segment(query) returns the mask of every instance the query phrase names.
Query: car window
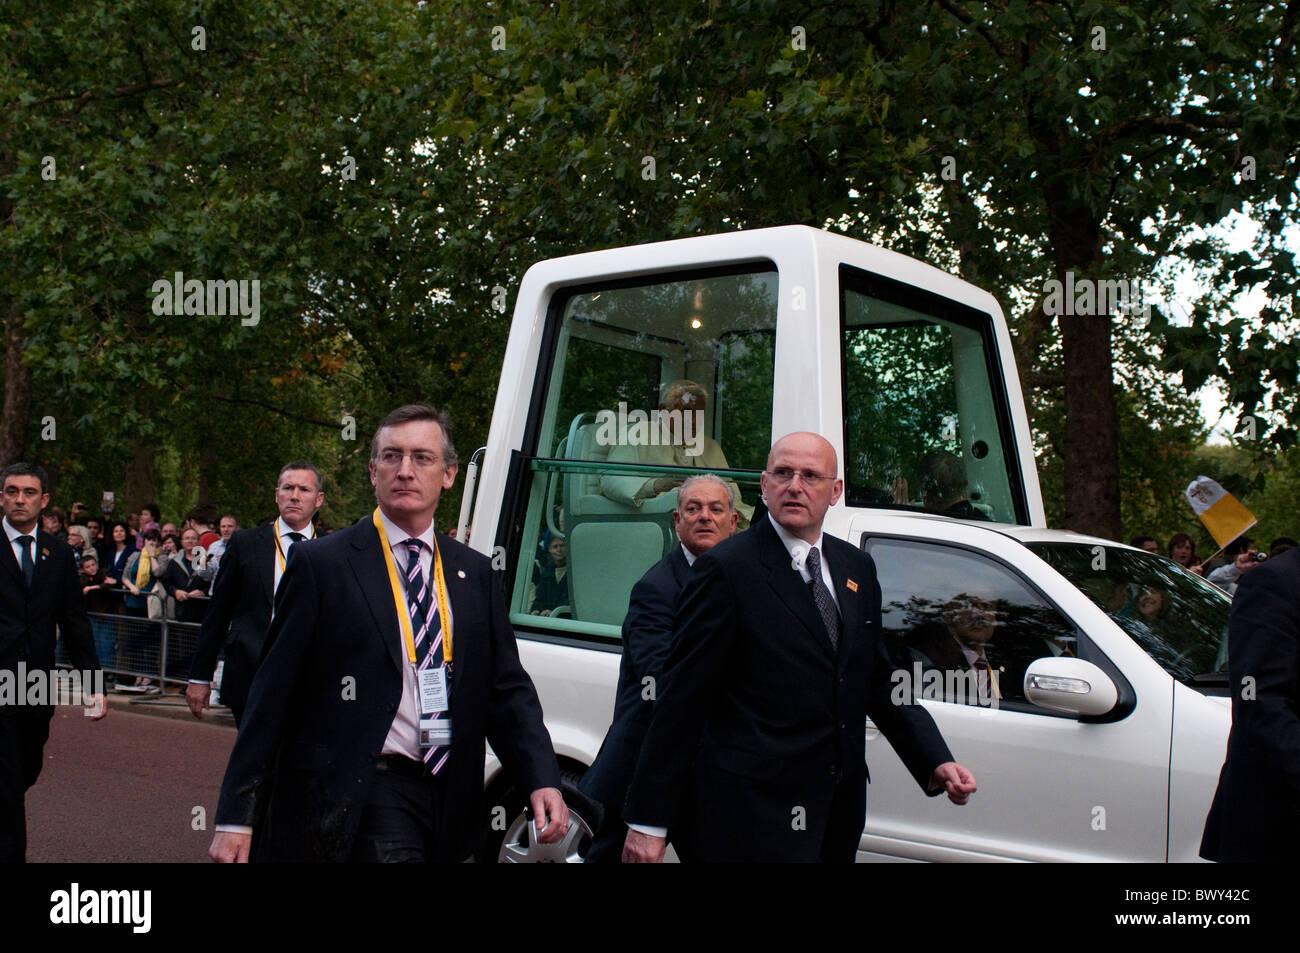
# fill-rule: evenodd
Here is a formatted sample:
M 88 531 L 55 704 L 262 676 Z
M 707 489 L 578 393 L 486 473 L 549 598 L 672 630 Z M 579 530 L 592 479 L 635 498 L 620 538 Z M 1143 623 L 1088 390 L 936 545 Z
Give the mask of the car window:
M 841 273 L 846 495 L 850 505 L 905 507 L 962 518 L 1013 523 L 1026 521 L 1027 512 L 1016 469 L 1009 413 L 993 376 L 991 317 L 942 298 L 845 266 Z
M 887 644 L 901 677 L 917 696 L 966 704 L 1027 706 L 1023 690 L 1023 676 L 1031 661 L 1047 656 L 1076 655 L 1079 651 L 1075 627 L 1010 568 L 979 553 L 953 546 L 918 541 L 868 537 L 863 544 L 875 562 L 882 593 L 882 623 Z
M 1227 670 L 1227 634 L 1231 600 L 1222 590 L 1161 556 L 1124 547 L 1067 543 L 1031 543 L 1027 546 L 1080 589 L 1172 676 L 1188 683 Z
M 778 275 L 766 264 L 567 291 L 552 304 L 551 320 L 559 322 L 554 359 L 539 372 L 545 375 L 542 418 L 529 457 L 512 566 L 511 612 L 514 623 L 579 635 L 617 637 L 635 581 L 677 544 L 672 517 L 681 480 L 695 472 L 720 473 L 736 489 L 743 527 L 754 512 L 759 476 L 770 441 Z

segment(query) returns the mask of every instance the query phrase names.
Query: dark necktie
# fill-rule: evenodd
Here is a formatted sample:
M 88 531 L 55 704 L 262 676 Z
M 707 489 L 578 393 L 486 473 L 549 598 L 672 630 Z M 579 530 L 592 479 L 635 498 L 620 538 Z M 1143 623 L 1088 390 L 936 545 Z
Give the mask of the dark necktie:
M 441 620 L 436 634 L 430 639 L 430 622 L 428 615 L 433 603 L 430 592 L 423 578 L 420 563 L 420 557 L 424 544 L 418 539 L 408 538 L 403 543 L 408 553 L 406 576 L 408 609 L 411 617 L 417 664 L 417 710 L 419 706 L 419 672 L 434 666 L 446 668 L 442 654 Z M 436 746 L 423 751 L 422 755 L 432 774 L 437 774 L 446 762 L 450 746 Z M 447 712 L 440 712 L 433 717 L 438 721 L 448 717 Z
M 977 675 L 977 683 L 980 697 L 984 699 L 1001 698 L 1000 691 L 997 685 L 995 675 L 985 649 L 981 647 L 978 651 L 977 657 L 973 664 Z
M 16 538 L 22 545 L 21 569 L 27 585 L 30 587 L 33 581 L 34 571 L 34 564 L 31 553 L 31 545 L 33 541 L 33 537 L 29 535 L 22 535 Z
M 306 538 L 302 533 L 290 531 L 287 535 L 293 544 L 299 542 Z
M 832 595 L 821 576 L 821 562 L 820 555 L 816 547 L 811 547 L 808 552 L 806 564 L 810 577 L 809 584 L 813 598 L 834 651 L 838 651 L 840 616 Z

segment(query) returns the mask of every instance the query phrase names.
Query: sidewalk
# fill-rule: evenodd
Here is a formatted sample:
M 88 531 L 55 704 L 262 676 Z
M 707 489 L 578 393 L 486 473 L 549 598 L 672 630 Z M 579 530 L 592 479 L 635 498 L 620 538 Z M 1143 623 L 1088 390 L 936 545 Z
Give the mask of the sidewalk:
M 187 705 L 184 693 L 179 687 L 168 685 L 167 694 L 153 695 L 112 691 L 107 692 L 107 706 L 113 710 L 122 710 L 180 720 L 195 721 Z M 202 722 L 213 725 L 234 727 L 234 720 L 229 708 L 218 706 L 207 710 L 203 714 Z

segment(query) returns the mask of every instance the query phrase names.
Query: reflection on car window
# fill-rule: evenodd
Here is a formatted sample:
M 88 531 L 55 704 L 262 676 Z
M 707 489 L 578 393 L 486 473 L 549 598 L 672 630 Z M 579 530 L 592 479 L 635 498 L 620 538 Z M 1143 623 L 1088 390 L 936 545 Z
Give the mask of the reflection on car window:
M 1025 671 L 1036 658 L 1076 654 L 1078 647 L 1073 626 L 1008 568 L 974 552 L 940 544 L 869 538 L 865 545 L 874 560 L 882 590 L 882 623 L 895 663 L 905 671 L 921 673 L 922 682 L 915 694 L 930 698 L 925 680 L 942 686 L 942 699 L 953 702 L 991 706 L 993 702 L 1024 702 L 1023 681 Z
M 988 316 L 915 293 L 900 292 L 893 283 L 847 267 L 842 272 L 842 289 L 846 493 L 851 506 L 905 506 L 966 519 L 1017 522 L 1017 488 L 1013 484 L 1007 419 L 990 376 Z M 933 305 L 935 313 L 921 309 Z
M 1029 548 L 1067 578 L 1104 611 L 1171 675 L 1183 681 L 1201 674 L 1227 671 L 1227 629 L 1231 600 L 1218 588 L 1182 569 L 1163 556 L 1116 546 L 1089 545 L 1072 543 L 1030 543 Z
M 770 437 L 778 277 L 768 264 L 652 280 L 632 286 L 581 289 L 563 299 L 555 357 L 550 368 L 536 445 L 524 450 L 531 455 L 521 536 L 515 556 L 511 609 L 513 620 L 566 631 L 618 635 L 634 582 L 677 544 L 672 518 L 681 482 L 694 472 L 719 472 L 737 491 L 742 527 L 748 523 L 757 501 L 757 471 L 763 466 Z

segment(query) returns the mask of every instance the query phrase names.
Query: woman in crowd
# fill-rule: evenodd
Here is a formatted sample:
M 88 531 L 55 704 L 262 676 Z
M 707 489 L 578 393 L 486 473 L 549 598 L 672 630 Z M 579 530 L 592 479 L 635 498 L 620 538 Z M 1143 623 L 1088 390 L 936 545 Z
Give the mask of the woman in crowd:
M 110 548 L 106 548 L 104 571 L 105 576 L 104 583 L 110 587 L 121 587 L 128 561 L 135 551 L 129 543 L 127 526 L 119 521 L 111 523 L 110 534 Z
M 73 526 L 68 529 L 67 541 L 72 549 L 77 567 L 80 569 L 82 562 L 87 554 L 93 555 L 97 556 L 92 540 L 90 530 L 84 526 Z
M 60 508 L 56 506 L 50 506 L 45 509 L 41 516 L 41 528 L 47 533 L 63 540 L 67 535 L 66 521 Z
M 198 546 L 199 533 L 191 528 L 186 528 L 179 538 L 170 535 L 164 538 L 163 547 L 168 559 L 160 574 L 159 578 L 168 594 L 176 602 L 175 619 L 184 622 L 201 622 L 207 606 L 206 587 L 197 576 L 197 567 L 190 555 L 202 549 Z
M 1168 555 L 1175 562 L 1186 569 L 1199 575 L 1204 575 L 1204 570 L 1197 557 L 1194 542 L 1188 534 L 1179 532 L 1173 535 L 1168 543 Z

